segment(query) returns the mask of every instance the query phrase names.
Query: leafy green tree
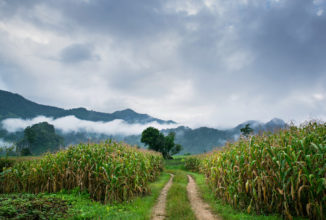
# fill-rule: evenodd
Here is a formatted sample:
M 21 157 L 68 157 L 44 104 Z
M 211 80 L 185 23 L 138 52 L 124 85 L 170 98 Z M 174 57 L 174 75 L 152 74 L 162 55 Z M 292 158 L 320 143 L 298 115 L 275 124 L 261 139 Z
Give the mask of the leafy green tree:
M 248 137 L 253 131 L 253 130 L 250 126 L 250 124 L 246 124 L 245 127 L 240 129 L 241 133 L 246 137 Z
M 161 133 L 160 133 L 158 129 L 151 127 L 149 127 L 143 131 L 142 134 L 141 138 L 141 142 L 144 143 L 149 146 L 149 149 L 160 152 L 162 151 L 160 149 L 163 147 L 164 143 L 164 135 Z
M 174 143 L 175 137 L 175 133 L 171 132 L 166 136 L 157 129 L 152 127 L 149 127 L 143 131 L 142 134 L 141 138 L 141 142 L 148 146 L 149 149 L 156 151 L 161 152 L 164 158 L 167 159 L 171 159 L 172 157 L 173 156 L 170 156 L 178 153 L 182 150 L 182 146 Z
M 35 124 L 24 129 L 24 136 L 22 140 L 20 140 L 17 144 L 17 152 L 24 153 L 30 153 L 36 155 L 38 155 L 48 151 L 53 152 L 59 150 L 60 146 L 64 145 L 63 144 L 63 138 L 55 133 L 55 130 L 53 125 L 49 124 L 46 122 L 40 122 L 42 123 Z M 24 150 L 24 149 L 28 149 L 29 150 Z

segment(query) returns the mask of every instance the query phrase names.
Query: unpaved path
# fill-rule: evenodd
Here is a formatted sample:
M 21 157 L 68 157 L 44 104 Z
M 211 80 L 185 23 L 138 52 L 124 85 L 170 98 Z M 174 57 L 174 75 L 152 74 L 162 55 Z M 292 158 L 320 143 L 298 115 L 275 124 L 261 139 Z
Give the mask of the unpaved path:
M 152 214 L 152 220 L 161 220 L 165 219 L 166 213 L 166 209 L 165 211 L 166 205 L 166 200 L 167 194 L 169 190 L 172 185 L 172 183 L 174 175 L 172 174 L 170 174 L 171 176 L 167 184 L 166 184 L 161 192 L 157 203 L 153 209 Z
M 217 216 L 213 215 L 208 204 L 203 201 L 200 197 L 197 189 L 196 184 L 192 177 L 189 174 L 188 177 L 188 186 L 187 184 L 188 197 L 190 201 L 191 205 L 197 219 L 200 220 L 222 220 L 222 218 Z

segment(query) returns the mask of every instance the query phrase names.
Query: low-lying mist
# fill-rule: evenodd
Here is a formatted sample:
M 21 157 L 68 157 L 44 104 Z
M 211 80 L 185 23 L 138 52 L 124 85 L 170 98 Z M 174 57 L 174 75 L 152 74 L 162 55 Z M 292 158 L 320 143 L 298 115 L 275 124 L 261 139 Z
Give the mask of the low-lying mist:
M 161 124 L 154 122 L 143 124 L 130 124 L 121 119 L 117 119 L 109 122 L 96 122 L 84 120 L 79 119 L 74 116 L 68 116 L 55 119 L 48 117 L 43 116 L 39 116 L 32 119 L 28 119 L 26 120 L 18 118 L 14 118 L 6 119 L 1 122 L 3 128 L 10 132 L 14 132 L 25 129 L 26 127 L 37 123 L 44 122 L 54 125 L 55 128 L 60 130 L 65 133 L 74 132 L 84 132 L 97 133 L 111 135 L 135 135 L 140 134 L 145 129 L 151 126 L 161 130 L 161 129 L 176 128 L 179 124 Z
M 0 138 L 0 148 L 7 148 L 12 146 L 14 144 L 9 142 L 3 140 L 3 139 Z

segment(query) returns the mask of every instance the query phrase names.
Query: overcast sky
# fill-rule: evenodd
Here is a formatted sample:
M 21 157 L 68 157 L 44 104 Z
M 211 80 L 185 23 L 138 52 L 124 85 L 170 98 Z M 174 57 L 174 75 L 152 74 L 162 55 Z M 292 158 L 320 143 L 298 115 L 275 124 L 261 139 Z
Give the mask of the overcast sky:
M 35 102 L 66 108 L 83 107 L 97 111 L 110 112 L 127 108 L 163 119 L 171 119 L 183 124 L 193 126 L 206 125 L 216 127 L 233 126 L 250 119 L 266 121 L 278 116 L 286 121 L 293 120 L 300 121 L 313 118 L 326 120 L 326 1 L 320 0 L 140 0 L 0 0 L 0 89 L 18 93 Z

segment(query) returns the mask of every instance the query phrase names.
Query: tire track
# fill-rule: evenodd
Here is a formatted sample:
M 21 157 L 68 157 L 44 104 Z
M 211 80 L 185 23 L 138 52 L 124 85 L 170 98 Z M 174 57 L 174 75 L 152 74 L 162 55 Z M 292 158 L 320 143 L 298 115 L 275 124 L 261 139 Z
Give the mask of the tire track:
M 190 175 L 186 175 L 188 176 L 188 181 L 189 181 L 187 186 L 188 196 L 189 199 L 193 210 L 197 219 L 200 220 L 222 220 L 222 218 L 214 215 L 212 213 L 210 210 L 210 206 L 201 199 L 198 192 L 196 184 L 192 177 Z
M 166 215 L 166 202 L 167 194 L 169 190 L 172 185 L 172 183 L 174 175 L 172 174 L 170 174 L 171 176 L 168 182 L 164 187 L 161 192 L 159 197 L 158 200 L 157 204 L 154 206 L 151 217 L 152 220 L 161 220 L 165 219 Z

